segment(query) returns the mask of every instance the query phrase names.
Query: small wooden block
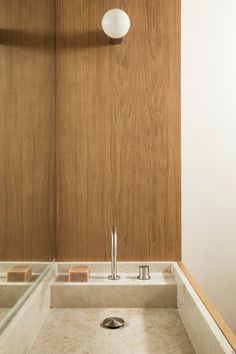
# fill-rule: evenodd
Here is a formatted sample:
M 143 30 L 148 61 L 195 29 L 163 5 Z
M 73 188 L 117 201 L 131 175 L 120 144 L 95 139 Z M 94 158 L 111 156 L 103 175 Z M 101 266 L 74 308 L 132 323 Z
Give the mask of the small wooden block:
M 87 266 L 72 266 L 69 271 L 69 281 L 72 282 L 86 282 L 89 280 L 90 272 L 89 267 Z
M 32 267 L 30 266 L 15 266 L 13 267 L 7 271 L 7 281 L 12 282 L 25 282 L 30 280 L 32 276 Z

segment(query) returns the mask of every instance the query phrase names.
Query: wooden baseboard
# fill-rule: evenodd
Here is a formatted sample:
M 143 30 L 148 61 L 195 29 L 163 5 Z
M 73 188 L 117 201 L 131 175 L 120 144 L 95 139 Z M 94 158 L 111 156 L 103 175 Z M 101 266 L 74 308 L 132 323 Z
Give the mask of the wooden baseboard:
M 219 313 L 215 307 L 207 297 L 201 288 L 192 276 L 186 267 L 183 262 L 178 262 L 178 264 L 181 269 L 194 289 L 205 306 L 212 317 L 223 334 L 235 352 L 236 352 L 236 337 L 229 327 L 224 321 Z

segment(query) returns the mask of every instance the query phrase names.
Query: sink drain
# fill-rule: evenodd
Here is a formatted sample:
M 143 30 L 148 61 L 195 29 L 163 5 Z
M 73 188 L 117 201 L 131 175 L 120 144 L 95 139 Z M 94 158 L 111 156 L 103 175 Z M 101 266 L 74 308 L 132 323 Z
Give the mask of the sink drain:
M 104 327 L 112 329 L 116 329 L 121 327 L 124 326 L 124 320 L 122 318 L 116 317 L 109 317 L 105 319 L 104 318 L 103 325 Z

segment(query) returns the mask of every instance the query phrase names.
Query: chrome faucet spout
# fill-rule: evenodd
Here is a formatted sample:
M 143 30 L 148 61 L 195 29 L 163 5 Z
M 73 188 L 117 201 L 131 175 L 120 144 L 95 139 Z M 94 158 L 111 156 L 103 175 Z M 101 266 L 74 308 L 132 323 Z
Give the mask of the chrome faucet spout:
M 117 280 L 121 278 L 119 277 L 121 276 L 117 275 L 117 228 L 114 226 L 112 226 L 111 235 L 111 259 L 112 257 L 111 266 L 111 273 L 108 277 L 108 279 L 113 280 Z

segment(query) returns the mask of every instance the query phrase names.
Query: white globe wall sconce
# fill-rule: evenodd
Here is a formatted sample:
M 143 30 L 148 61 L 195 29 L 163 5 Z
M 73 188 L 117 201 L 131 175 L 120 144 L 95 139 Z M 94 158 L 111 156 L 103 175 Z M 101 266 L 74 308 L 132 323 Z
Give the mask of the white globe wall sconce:
M 110 39 L 112 44 L 118 44 L 122 42 L 123 38 L 128 32 L 130 28 L 130 19 L 127 13 L 124 11 L 120 9 L 115 8 L 107 11 L 104 15 L 102 19 L 102 28 L 105 33 Z

